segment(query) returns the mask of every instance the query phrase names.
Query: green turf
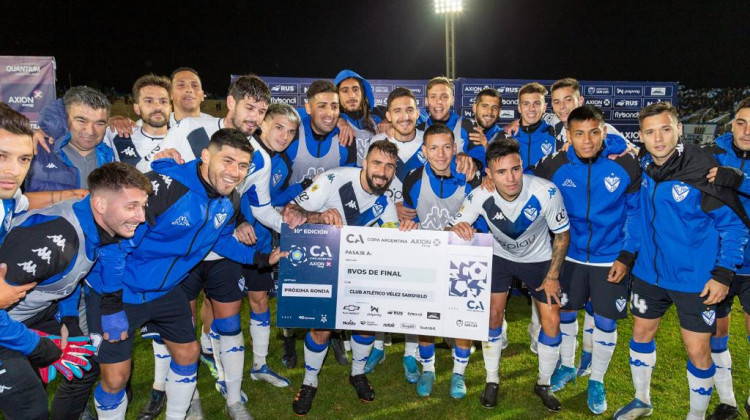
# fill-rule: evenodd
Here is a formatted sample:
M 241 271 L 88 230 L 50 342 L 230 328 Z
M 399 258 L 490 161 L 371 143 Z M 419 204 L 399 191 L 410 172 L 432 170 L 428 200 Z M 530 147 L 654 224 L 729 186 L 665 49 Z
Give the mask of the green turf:
M 473 354 L 466 372 L 467 396 L 459 402 L 448 397 L 452 361 L 449 349 L 439 344 L 436 353 L 437 380 L 431 398 L 421 398 L 416 395 L 415 386 L 405 383 L 401 362 L 403 338 L 395 335 L 393 345 L 387 348 L 387 358 L 369 377 L 376 392 L 376 400 L 369 404 L 361 404 L 347 380 L 349 366 L 339 366 L 330 352 L 320 376 L 320 387 L 308 419 L 417 419 L 421 418 L 448 419 L 534 419 L 554 416 L 559 419 L 596 418 L 587 410 L 586 400 L 587 377 L 557 393 L 563 404 L 563 411 L 557 415 L 547 412 L 532 391 L 537 371 L 537 357 L 528 350 L 527 326 L 530 310 L 523 298 L 515 298 L 510 301 L 508 312 L 510 346 L 503 352 L 500 368 L 501 381 L 498 407 L 488 411 L 478 404 L 485 377 L 481 350 Z M 652 397 L 655 408 L 654 419 L 684 418 L 688 408 L 688 394 L 685 369 L 686 357 L 681 341 L 675 312 L 673 308 L 665 317 L 657 338 L 657 363 L 653 378 Z M 248 380 L 252 355 L 248 346 L 243 388 L 250 398 L 248 406 L 256 419 L 280 419 L 293 418 L 291 403 L 304 375 L 302 341 L 298 340 L 299 367 L 291 370 L 282 369 L 280 358 L 282 341 L 280 330 L 273 330 L 268 359 L 269 366 L 288 377 L 292 383 L 291 387 L 279 389 L 267 384 Z M 627 349 L 632 323 L 629 319 L 620 323 L 618 346 L 606 378 L 609 408 L 602 418 L 610 418 L 616 409 L 630 401 L 633 395 Z M 734 367 L 735 391 L 740 402 L 746 398 L 750 382 L 748 371 L 748 348 L 742 312 L 736 303 L 733 313 L 730 347 L 735 359 Z M 135 398 L 127 418 L 133 420 L 148 396 L 153 366 L 150 343 L 139 339 L 136 343 L 137 372 L 133 380 Z M 214 389 L 210 373 L 201 365 L 198 384 L 207 420 L 224 418 L 223 399 Z M 246 304 L 243 313 L 244 325 L 248 325 Z M 718 403 L 714 395 L 711 408 Z M 298 338 L 304 337 L 300 330 Z
M 546 411 L 532 390 L 537 372 L 537 357 L 528 350 L 528 335 L 526 331 L 530 310 L 523 298 L 512 298 L 507 309 L 510 345 L 503 353 L 500 368 L 501 381 L 498 406 L 493 410 L 485 410 L 479 403 L 485 376 L 481 351 L 472 354 L 466 373 L 467 396 L 459 402 L 448 397 L 452 360 L 449 350 L 439 342 L 436 351 L 437 380 L 431 398 L 421 398 L 416 395 L 415 386 L 405 383 L 401 361 L 403 350 L 403 338 L 395 335 L 393 346 L 386 347 L 387 358 L 369 377 L 376 392 L 376 400 L 368 405 L 360 403 L 347 379 L 350 367 L 337 365 L 331 350 L 320 375 L 320 387 L 308 419 L 406 419 L 410 420 L 455 419 L 534 419 L 552 417 L 559 419 L 578 419 L 597 418 L 588 411 L 585 400 L 587 377 L 557 393 L 563 404 L 563 412 L 555 414 Z M 686 358 L 680 337 L 674 308 L 666 314 L 657 337 L 657 362 L 652 385 L 652 399 L 655 409 L 653 419 L 683 419 L 688 409 L 688 393 L 685 368 Z M 287 388 L 275 388 L 268 384 L 249 380 L 249 372 L 252 356 L 250 345 L 246 353 L 245 380 L 243 387 L 250 400 L 248 407 L 256 419 L 294 419 L 291 404 L 304 375 L 302 342 L 303 332 L 298 330 L 298 368 L 287 370 L 282 367 L 280 359 L 282 341 L 280 330 L 273 329 L 267 363 L 271 368 L 288 377 L 293 384 Z M 611 418 L 615 410 L 631 400 L 633 391 L 628 362 L 628 345 L 632 322 L 628 319 L 620 323 L 618 346 L 606 377 L 609 408 L 600 418 Z M 732 315 L 730 348 L 734 358 L 734 388 L 741 407 L 750 387 L 750 375 L 748 371 L 748 348 L 742 311 L 736 302 Z M 153 359 L 150 341 L 137 338 L 135 342 L 135 368 L 133 382 L 134 399 L 126 417 L 133 420 L 149 396 L 152 378 Z M 223 397 L 214 389 L 213 381 L 207 368 L 200 366 L 198 384 L 206 419 L 225 419 Z M 247 303 L 243 307 L 243 325 L 247 325 Z M 719 402 L 715 394 L 709 411 Z M 271 300 L 273 320 L 276 300 Z

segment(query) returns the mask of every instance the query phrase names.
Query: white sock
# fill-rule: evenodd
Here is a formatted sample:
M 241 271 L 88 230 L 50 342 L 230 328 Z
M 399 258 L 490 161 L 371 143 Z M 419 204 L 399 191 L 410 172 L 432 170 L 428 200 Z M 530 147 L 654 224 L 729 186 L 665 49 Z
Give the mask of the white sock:
M 165 391 L 166 380 L 171 361 L 171 357 L 166 346 L 161 342 L 157 342 L 157 339 L 153 339 L 152 344 L 154 355 L 154 381 L 152 386 L 154 390 Z
M 200 339 L 201 351 L 202 353 L 207 354 L 213 354 L 213 350 L 211 341 L 209 333 L 205 332 L 201 329 Z
M 550 337 L 545 334 L 543 330 L 540 330 L 537 349 L 539 362 L 538 373 L 538 379 L 537 384 L 549 386 L 551 377 L 554 372 L 556 365 L 560 355 L 560 344 L 562 340 L 562 334 L 560 333 L 555 337 Z
M 104 420 L 124 420 L 128 404 L 125 389 L 124 389 L 117 393 L 111 394 L 103 390 L 100 383 L 98 384 L 94 392 L 95 408 L 99 419 Z
M 598 328 L 595 328 L 593 335 L 593 347 L 591 367 L 591 374 L 590 379 L 595 381 L 604 382 L 603 379 L 613 355 L 617 341 L 617 330 L 615 329 L 609 333 Z
M 594 315 L 592 306 L 590 301 L 586 303 L 585 312 L 583 324 L 582 345 L 582 350 L 586 352 L 593 353 L 593 333 L 595 326 Z
M 309 332 L 305 337 L 304 354 L 305 368 L 305 373 L 303 381 L 304 385 L 312 386 L 317 388 L 318 384 L 318 375 L 323 364 L 328 348 L 328 340 L 321 344 L 315 343 Z
M 172 361 L 170 365 L 166 386 L 166 395 L 167 399 L 166 408 L 166 419 L 171 420 L 175 420 L 184 419 L 190 405 L 196 387 L 197 371 L 197 363 L 189 365 L 179 365 Z
M 221 354 L 221 337 L 215 330 L 214 326 L 212 325 L 210 330 L 209 335 L 212 351 L 216 354 Z M 214 362 L 216 367 L 217 373 L 217 381 L 221 382 L 225 382 L 225 376 L 223 367 L 221 363 L 221 357 L 214 357 Z
M 729 352 L 729 336 L 723 337 L 711 337 L 711 358 L 716 366 L 716 373 L 714 376 L 714 385 L 719 395 L 719 400 L 723 404 L 731 405 L 733 407 L 737 407 L 737 401 L 734 396 L 734 390 L 732 387 L 732 356 Z
M 266 364 L 266 359 L 268 352 L 270 337 L 270 311 L 267 310 L 266 312 L 257 314 L 251 311 L 250 318 L 250 324 L 249 328 L 252 340 L 253 356 L 253 369 L 259 369 Z
M 688 384 L 690 391 L 690 408 L 688 418 L 703 419 L 710 402 L 711 396 L 713 389 L 714 381 L 715 367 L 713 363 L 709 368 L 704 370 L 696 368 L 689 359 L 687 365 L 687 372 Z
M 499 383 L 499 365 L 501 357 L 501 352 L 502 350 L 500 340 L 499 338 L 502 332 L 502 326 L 501 328 L 489 329 L 489 341 L 482 343 L 483 351 L 482 350 L 486 373 L 486 383 Z
M 577 312 L 566 312 L 560 311 L 560 330 L 562 335 L 562 339 L 559 350 L 560 354 L 561 365 L 571 368 L 575 368 L 575 359 L 578 329 Z
M 656 362 L 656 349 L 654 340 L 646 343 L 641 343 L 635 342 L 631 337 L 630 346 L 630 361 L 631 373 L 635 391 L 635 397 L 645 403 L 650 404 L 650 386 L 652 373 Z
M 418 345 L 419 362 L 422 364 L 422 372 L 435 372 L 434 342 L 433 344 L 422 345 Z
M 382 350 L 384 349 L 384 341 L 385 333 L 383 332 L 376 332 L 375 334 L 375 338 L 373 346 L 375 349 Z
M 471 353 L 469 348 L 464 349 L 454 345 L 453 352 L 453 358 L 454 362 L 453 367 L 453 373 L 461 375 L 464 375 L 469 359 Z
M 352 334 L 350 342 L 351 342 L 352 354 L 352 366 L 351 375 L 355 376 L 360 374 L 364 374 L 365 365 L 372 350 L 374 340 L 375 340 L 374 336 L 363 336 L 356 334 Z
M 244 345 L 244 337 L 241 330 L 235 335 L 221 335 L 221 349 L 220 356 L 221 364 L 224 370 L 224 374 L 227 393 L 226 398 L 227 405 L 231 405 L 234 403 L 241 401 L 241 386 L 243 377 L 245 348 Z
M 418 346 L 418 335 L 406 334 L 405 335 L 404 352 L 404 356 L 411 356 L 416 357 L 417 350 Z

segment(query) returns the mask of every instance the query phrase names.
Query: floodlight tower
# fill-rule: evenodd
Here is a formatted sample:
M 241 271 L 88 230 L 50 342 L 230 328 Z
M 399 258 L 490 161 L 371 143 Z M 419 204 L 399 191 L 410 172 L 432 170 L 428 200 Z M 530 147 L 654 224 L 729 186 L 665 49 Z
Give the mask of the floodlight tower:
M 455 66 L 455 27 L 454 29 L 455 16 L 462 11 L 462 0 L 435 0 L 435 12 L 438 14 L 444 14 L 445 18 L 446 38 L 445 37 L 446 49 L 446 76 L 450 79 L 455 79 L 456 75 Z

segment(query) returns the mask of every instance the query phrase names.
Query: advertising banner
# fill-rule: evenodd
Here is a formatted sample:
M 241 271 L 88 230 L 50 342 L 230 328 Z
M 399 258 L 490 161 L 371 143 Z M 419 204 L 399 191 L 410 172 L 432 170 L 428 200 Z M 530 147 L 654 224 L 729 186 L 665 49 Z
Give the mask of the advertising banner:
M 8 56 L 0 56 L 0 100 L 29 118 L 34 128 L 38 128 L 39 112 L 48 104 L 56 100 L 55 75 L 55 62 L 54 57 Z

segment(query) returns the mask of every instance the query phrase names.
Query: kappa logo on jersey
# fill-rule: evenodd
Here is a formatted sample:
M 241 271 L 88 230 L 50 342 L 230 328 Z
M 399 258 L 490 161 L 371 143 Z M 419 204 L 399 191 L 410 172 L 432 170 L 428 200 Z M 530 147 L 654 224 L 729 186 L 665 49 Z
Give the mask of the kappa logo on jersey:
M 442 229 L 447 225 L 451 218 L 449 211 L 447 209 L 443 209 L 433 206 L 423 222 L 421 224 L 423 228 L 428 229 Z
M 37 253 L 38 257 L 45 261 L 48 264 L 52 263 L 51 262 L 51 251 L 46 246 L 42 248 L 32 249 L 31 251 Z
M 375 203 L 372 207 L 373 216 L 377 217 L 378 216 L 383 212 L 384 208 L 383 204 Z
M 530 206 L 523 210 L 524 215 L 528 220 L 532 222 L 537 218 L 538 214 L 538 210 L 535 208 L 529 205 Z
M 334 179 L 335 179 L 335 175 L 332 173 L 331 173 L 327 175 L 327 178 L 332 184 Z
M 179 226 L 190 227 L 190 224 L 188 219 L 186 216 L 182 215 L 183 216 L 180 216 L 172 222 L 172 225 Z
M 121 151 L 121 153 L 128 156 L 134 157 L 136 156 L 136 152 L 132 147 L 128 147 Z
M 616 176 L 612 173 L 609 177 L 604 178 L 605 187 L 606 187 L 609 192 L 614 192 L 619 187 L 620 183 L 620 178 Z
M 51 163 L 48 163 L 45 167 L 49 169 L 55 169 L 58 167 L 55 164 L 50 162 Z
M 165 184 L 167 189 L 170 187 L 172 180 L 172 178 L 166 175 L 161 174 L 160 176 Z
M 576 184 L 569 178 L 562 183 L 563 188 L 564 187 L 576 188 Z
M 355 210 L 357 209 L 357 205 L 356 201 L 352 199 L 353 200 L 351 200 L 344 205 Z
M 682 183 L 673 185 L 672 190 L 672 196 L 675 201 L 679 203 L 685 199 L 689 193 L 690 188 Z
M 548 142 L 543 142 L 541 146 L 541 150 L 542 152 L 545 156 L 551 153 L 553 148 L 552 144 L 551 144 Z
M 500 212 L 496 212 L 492 218 L 492 220 L 503 220 L 504 218 L 503 214 Z
M 66 239 L 61 235 L 50 235 L 52 236 L 47 236 L 47 238 L 52 240 L 54 244 L 60 248 L 62 253 L 63 252 L 66 244 Z
M 557 189 L 554 187 L 551 187 L 548 191 L 550 199 L 551 198 L 557 193 Z
M 0 394 L 7 390 L 11 390 L 12 388 L 13 387 L 2 385 L 0 385 Z M 4 373 L 4 370 L 3 371 Z
M 707 310 L 703 312 L 702 313 L 702 317 L 704 321 L 707 325 L 711 326 L 714 324 L 716 315 L 714 310 Z
M 155 180 L 152 180 L 151 183 L 154 196 L 157 196 L 158 194 L 160 184 Z
M 224 222 L 225 222 L 227 217 L 227 213 L 219 213 L 215 215 L 214 220 L 214 227 L 217 229 L 222 226 Z
M 648 310 L 648 306 L 645 301 L 644 299 L 640 298 L 638 294 L 634 293 L 631 297 L 631 313 L 633 309 L 638 309 L 639 313 L 643 314 Z
M 615 303 L 617 308 L 619 312 L 623 312 L 626 306 L 627 301 L 626 300 L 625 298 L 619 298 L 621 299 L 617 299 Z
M 282 174 L 280 173 L 275 173 L 273 176 L 272 180 L 272 184 L 275 188 L 277 186 L 282 177 Z
M 21 268 L 21 269 L 27 273 L 34 275 L 36 274 L 36 271 L 37 265 L 32 262 L 31 260 L 26 262 L 16 264 Z
M 255 171 L 256 167 L 256 164 L 253 162 L 252 162 L 248 169 L 247 173 L 250 174 L 251 174 Z

